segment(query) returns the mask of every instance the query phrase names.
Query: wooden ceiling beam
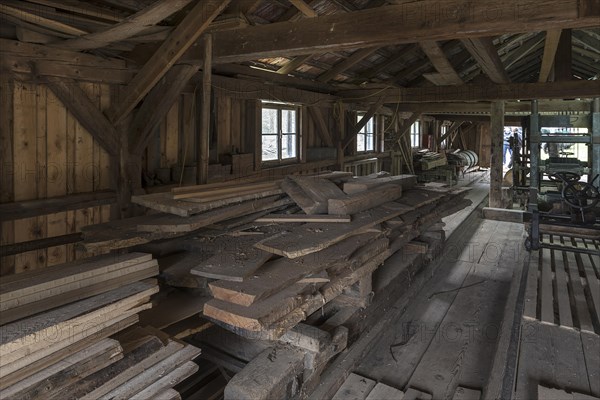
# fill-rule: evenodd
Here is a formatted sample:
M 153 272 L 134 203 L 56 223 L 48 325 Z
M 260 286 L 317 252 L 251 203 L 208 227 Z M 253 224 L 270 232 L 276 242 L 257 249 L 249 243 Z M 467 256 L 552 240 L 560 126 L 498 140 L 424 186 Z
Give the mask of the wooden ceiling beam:
M 459 14 L 450 18 L 433 18 L 421 10 L 430 8 L 434 10 L 439 8 L 439 0 L 423 0 L 400 5 L 386 6 L 347 13 L 327 15 L 295 22 L 276 23 L 233 30 L 223 33 L 215 33 L 215 62 L 238 62 L 268 57 L 298 55 L 319 52 L 337 51 L 350 48 L 383 46 L 393 44 L 412 43 L 416 41 L 459 39 L 543 30 L 550 24 L 559 28 L 581 28 L 597 25 L 597 16 L 580 16 L 580 0 L 491 0 L 486 2 L 458 1 L 452 3 Z M 503 16 L 492 23 L 486 17 L 491 9 Z M 360 29 L 356 29 L 356 22 L 360 20 Z M 276 37 L 280 40 L 267 40 Z
M 303 14 L 307 17 L 312 18 L 317 17 L 317 14 L 315 10 L 308 4 L 303 0 L 289 0 L 291 4 L 295 7 Z
M 56 31 L 60 33 L 75 36 L 87 35 L 89 32 L 61 22 L 18 8 L 12 7 L 6 4 L 0 4 L 0 15 L 16 18 L 25 22 L 40 26 L 44 28 Z
M 312 54 L 307 54 L 309 55 L 298 56 L 291 60 L 286 64 L 278 69 L 276 72 L 280 74 L 286 75 L 294 71 L 309 60 L 315 55 Z
M 507 54 L 503 59 L 503 63 L 505 70 L 509 70 L 514 64 L 518 62 L 529 54 L 537 48 L 544 40 L 544 33 L 540 33 L 524 42 L 521 46 L 515 50 Z
M 436 84 L 441 81 L 448 85 L 461 85 L 463 82 L 448 60 L 448 59 L 436 41 L 423 41 L 419 43 L 423 51 L 427 56 L 431 63 L 440 75 L 440 80 L 433 79 L 432 83 Z M 427 76 L 433 78 L 433 76 L 429 75 Z
M 364 48 L 356 51 L 351 55 L 349 57 L 338 63 L 328 70 L 318 76 L 316 80 L 320 82 L 327 82 L 333 79 L 337 75 L 342 73 L 371 55 L 378 50 L 375 48 Z
M 478 101 L 513 100 L 554 99 L 599 97 L 600 93 L 600 81 L 566 81 L 564 82 L 530 83 L 491 84 L 469 84 L 457 86 L 440 86 L 405 88 L 360 89 L 340 91 L 336 93 L 350 103 L 359 98 L 362 102 L 371 96 L 374 102 L 383 95 L 384 103 L 423 102 Z
M 491 37 L 484 37 L 480 38 L 473 38 L 463 39 L 462 43 L 468 51 L 473 57 L 487 76 L 495 83 L 509 83 L 510 80 L 505 70 L 497 50 L 494 45 Z
M 194 7 L 168 37 L 150 59 L 127 86 L 123 98 L 118 102 L 114 102 L 107 112 L 108 118 L 116 124 L 128 115 L 140 101 L 181 57 L 184 53 L 209 26 L 212 21 L 221 13 L 231 0 L 204 0 L 197 3 Z
M 561 29 L 547 30 L 546 32 L 544 50 L 543 57 L 540 69 L 539 78 L 538 82 L 547 82 L 550 76 L 555 59 L 556 52 L 562 31 Z
M 450 114 L 454 113 L 465 114 L 489 114 L 490 108 L 489 102 L 474 102 L 470 103 L 458 102 L 429 102 L 427 103 L 403 103 L 392 106 L 400 112 L 418 112 L 430 114 Z M 538 103 L 539 112 L 589 112 L 591 108 L 590 101 L 580 100 L 539 100 Z M 527 113 L 531 111 L 531 104 L 528 102 L 515 102 L 507 101 L 505 107 L 505 113 Z
M 88 34 L 79 34 L 77 38 L 54 42 L 55 46 L 73 50 L 86 50 L 104 47 L 112 43 L 118 42 L 130 38 L 156 24 L 184 7 L 192 1 L 190 0 L 166 0 L 164 1 L 156 1 L 150 6 L 130 16 L 118 23 L 100 31 Z

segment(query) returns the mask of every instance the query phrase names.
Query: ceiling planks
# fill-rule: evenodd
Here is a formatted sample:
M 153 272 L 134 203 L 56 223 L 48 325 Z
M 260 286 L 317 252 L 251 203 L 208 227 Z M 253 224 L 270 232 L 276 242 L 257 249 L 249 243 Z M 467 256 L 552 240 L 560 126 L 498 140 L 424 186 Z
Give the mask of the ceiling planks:
M 340 74 L 357 64 L 371 55 L 378 49 L 376 48 L 364 48 L 356 51 L 350 56 L 337 64 L 317 77 L 317 81 L 322 82 L 326 82 L 334 78 L 339 74 Z

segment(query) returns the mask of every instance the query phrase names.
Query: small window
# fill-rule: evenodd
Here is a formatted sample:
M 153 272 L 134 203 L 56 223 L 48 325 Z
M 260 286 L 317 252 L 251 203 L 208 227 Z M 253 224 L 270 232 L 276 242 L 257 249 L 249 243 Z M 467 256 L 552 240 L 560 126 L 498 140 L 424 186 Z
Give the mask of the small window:
M 448 126 L 446 125 L 442 125 L 441 128 L 441 133 L 440 137 L 444 137 L 446 134 L 448 130 Z M 442 149 L 446 149 L 447 147 L 447 138 L 441 142 L 441 147 Z
M 298 157 L 298 107 L 292 104 L 278 103 L 269 103 L 263 102 L 262 111 L 262 130 L 261 134 L 262 142 L 262 162 L 291 160 Z
M 375 147 L 374 138 L 374 132 L 375 128 L 374 119 L 372 116 L 368 121 L 364 127 L 358 132 L 357 137 L 357 152 L 363 152 L 374 151 Z M 364 117 L 365 113 L 357 113 L 357 123 Z
M 416 121 L 411 127 L 411 144 L 413 148 L 417 148 L 421 146 L 420 124 L 420 121 Z

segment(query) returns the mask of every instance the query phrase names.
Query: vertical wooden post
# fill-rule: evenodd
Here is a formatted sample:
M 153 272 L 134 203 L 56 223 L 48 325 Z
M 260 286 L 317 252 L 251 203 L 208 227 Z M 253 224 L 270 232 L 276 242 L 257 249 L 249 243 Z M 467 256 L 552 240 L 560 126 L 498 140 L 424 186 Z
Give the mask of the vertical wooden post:
M 212 72 L 212 36 L 209 34 L 205 34 L 203 40 L 204 54 L 202 88 L 202 106 L 201 110 L 199 136 L 197 142 L 197 184 L 204 184 L 208 182 L 209 149 L 211 96 Z
M 502 190 L 503 168 L 503 143 L 504 121 L 504 114 L 505 106 L 503 101 L 495 101 L 491 103 L 491 161 L 490 184 L 489 207 L 502 208 Z
M 345 108 L 343 104 L 339 104 L 338 126 L 339 128 L 337 146 L 337 160 L 336 169 L 343 171 L 344 165 L 344 153 L 343 142 L 345 138 L 346 120 L 345 112 Z

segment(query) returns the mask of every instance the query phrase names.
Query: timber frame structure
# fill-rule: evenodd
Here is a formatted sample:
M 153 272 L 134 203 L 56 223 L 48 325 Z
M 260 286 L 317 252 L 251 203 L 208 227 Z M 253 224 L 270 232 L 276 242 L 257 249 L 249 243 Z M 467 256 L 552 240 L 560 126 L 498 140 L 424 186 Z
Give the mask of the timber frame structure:
M 590 113 L 592 99 L 600 95 L 599 66 L 600 53 L 599 6 L 596 0 L 508 0 L 483 2 L 422 0 L 165 0 L 111 1 L 1 0 L 0 15 L 3 21 L 0 37 L 2 116 L 0 139 L 3 213 L 2 217 L 3 273 L 48 265 L 75 257 L 72 244 L 82 226 L 136 214 L 130 197 L 153 185 L 141 178 L 173 167 L 171 182 L 181 182 L 185 170 L 194 169 L 195 182 L 202 183 L 284 171 L 313 171 L 335 166 L 355 171 L 356 164 L 375 157 L 380 162 L 392 156 L 391 145 L 408 134 L 412 122 L 422 119 L 421 138 L 435 150 L 446 136 L 483 154 L 483 164 L 490 164 L 489 154 L 495 152 L 488 115 L 516 123 L 531 110 L 528 100 L 538 100 L 539 112 Z M 296 165 L 274 165 L 260 162 L 260 99 L 301 105 L 301 138 Z M 350 145 L 372 116 L 376 119 L 377 150 L 363 155 Z M 248 155 L 244 165 L 230 161 L 240 155 Z M 451 133 L 442 137 L 444 124 Z M 23 210 L 15 202 L 28 202 Z M 22 226 L 14 218 L 27 218 Z

